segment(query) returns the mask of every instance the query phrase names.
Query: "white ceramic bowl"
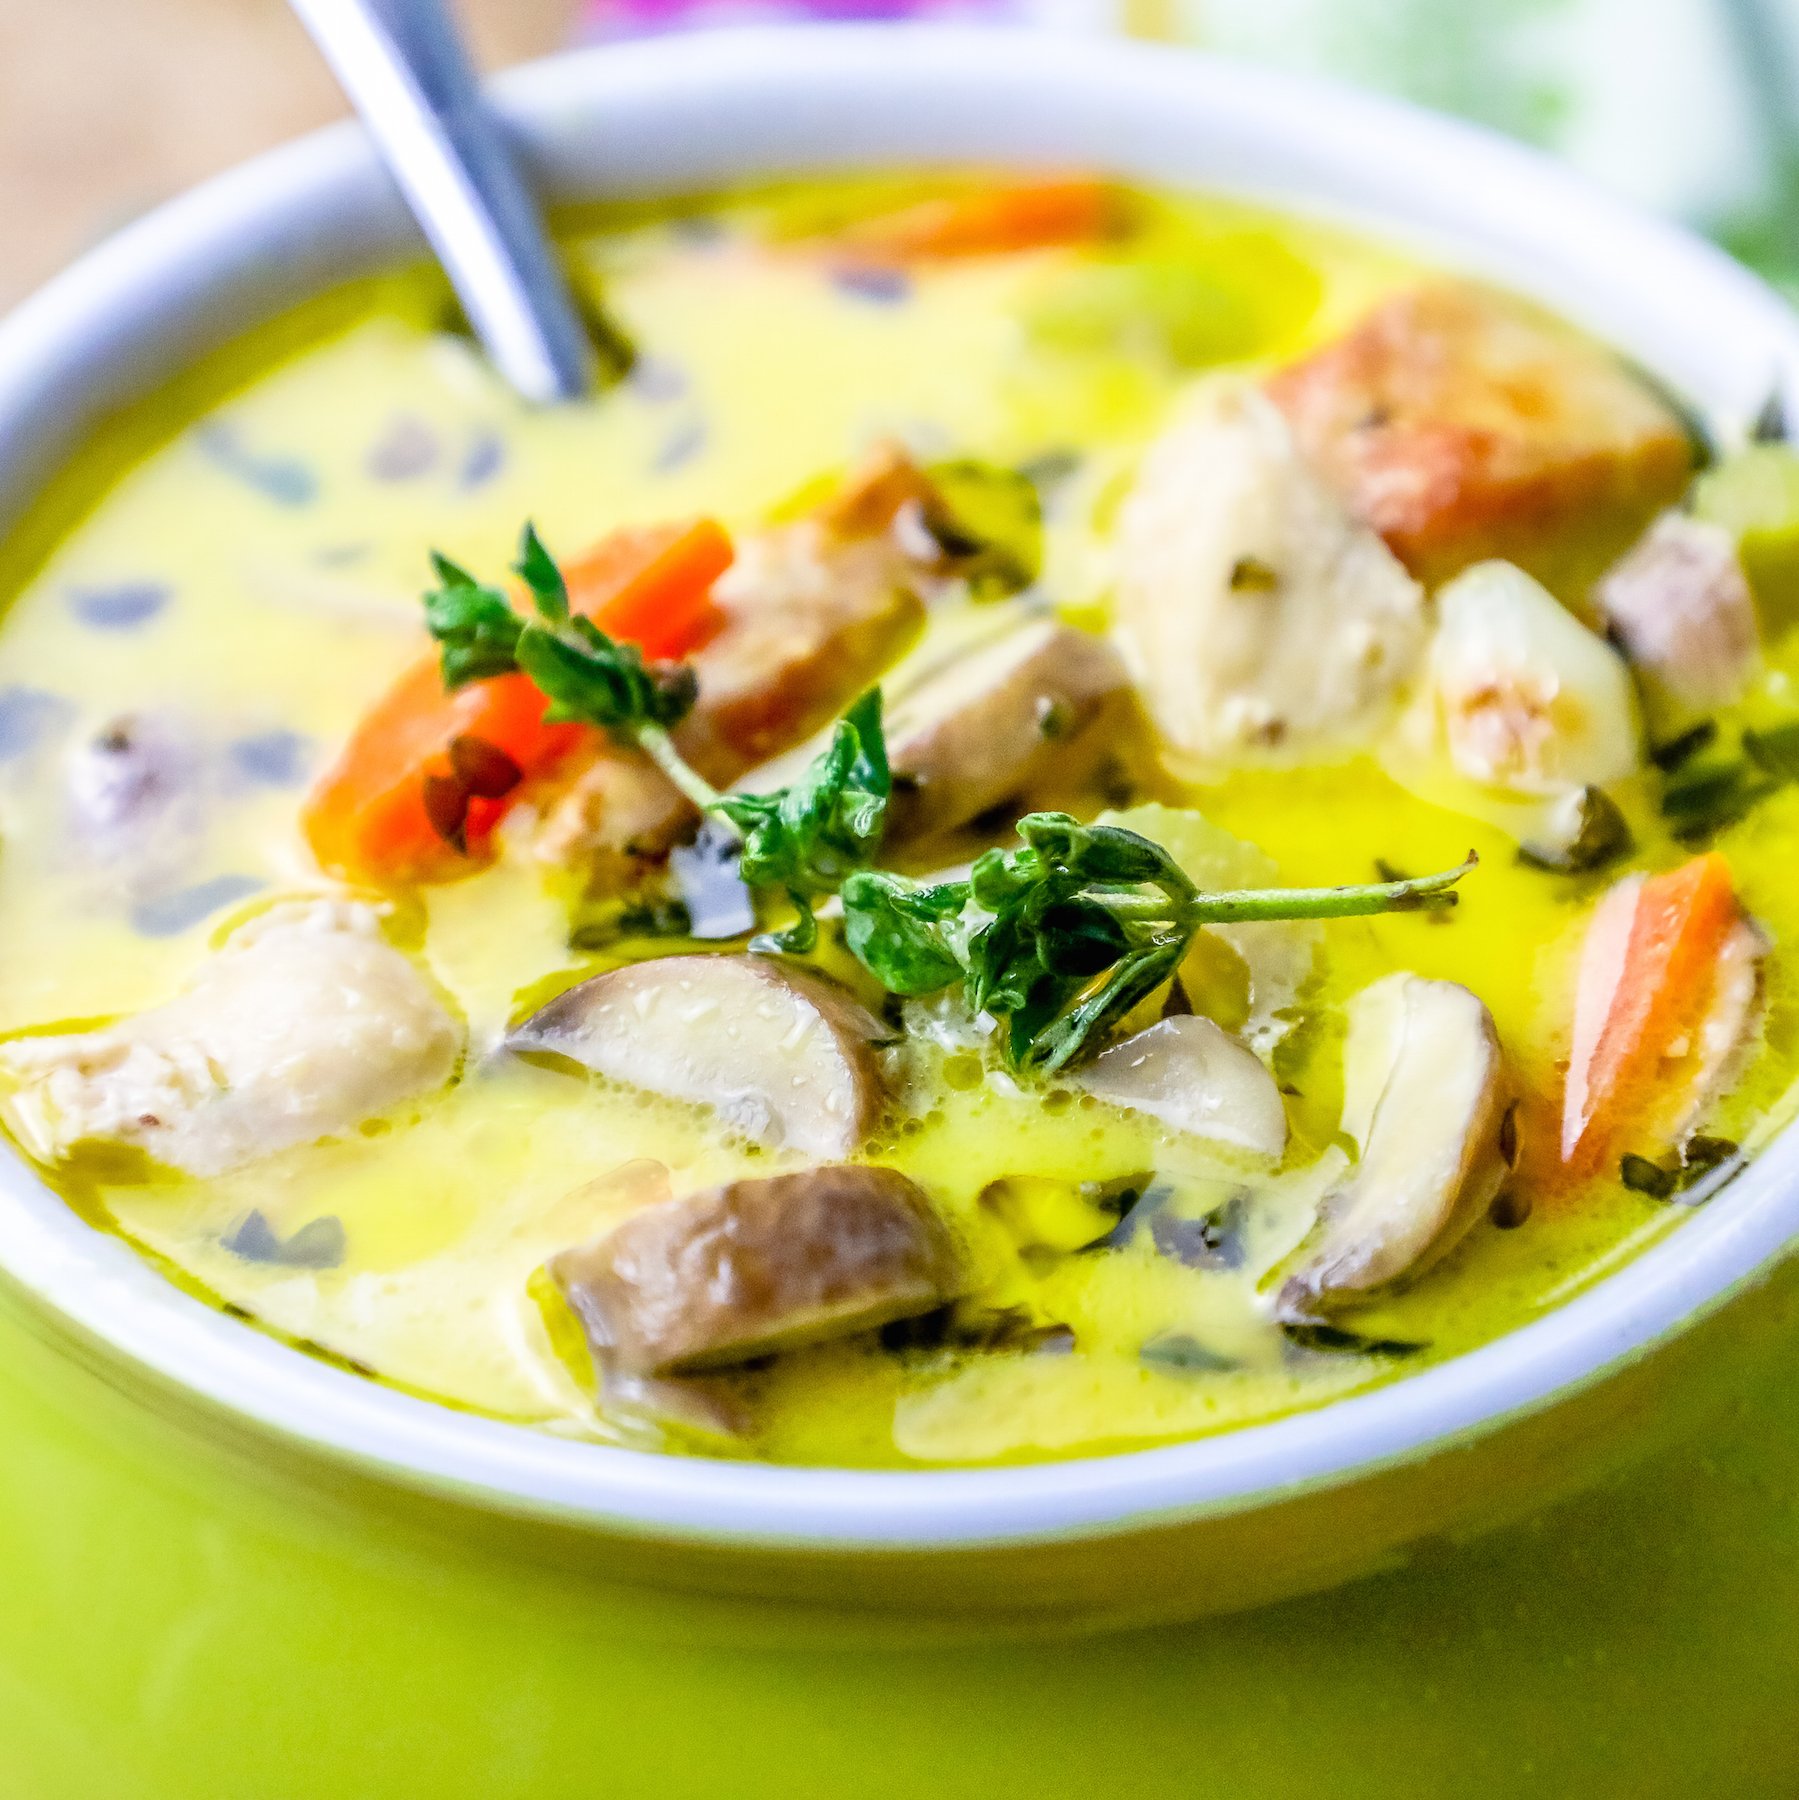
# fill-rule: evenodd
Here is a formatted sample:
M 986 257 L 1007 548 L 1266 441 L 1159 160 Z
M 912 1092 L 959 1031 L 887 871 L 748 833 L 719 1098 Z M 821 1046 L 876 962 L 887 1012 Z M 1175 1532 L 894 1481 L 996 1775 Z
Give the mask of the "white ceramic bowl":
M 1799 1222 L 1799 1139 L 1789 1134 L 1675 1234 L 1553 1312 L 1490 1346 L 1362 1396 L 1228 1435 L 1130 1454 L 994 1471 L 863 1473 L 690 1460 L 587 1446 L 452 1412 L 381 1388 L 287 1349 L 184 1296 L 116 1240 L 89 1229 L 12 1157 L 0 1164 L 0 1259 L 9 1275 L 87 1342 L 210 1419 L 252 1426 L 259 1455 L 284 1446 L 293 1468 L 552 1534 L 657 1579 L 881 1607 L 1118 1617 L 1235 1605 L 1338 1578 L 1391 1555 L 1418 1534 L 1458 1530 L 1533 1501 L 1638 1432 L 1637 1412 L 1671 1395 L 1693 1324 L 1774 1264 Z M 1334 217 L 1527 292 L 1613 341 L 1726 426 L 1749 418 L 1777 386 L 1799 415 L 1799 322 L 1759 282 L 1691 236 L 1632 214 L 1538 157 L 1472 129 L 1344 91 L 1196 56 L 1080 39 L 860 26 L 691 36 L 558 58 L 505 78 L 496 96 L 551 199 L 683 191 L 792 170 L 936 161 L 1092 166 Z M 356 130 L 340 126 L 249 164 L 153 214 L 78 263 L 0 326 L 0 525 L 12 517 L 97 423 L 220 343 L 326 286 L 420 253 L 418 237 Z M 1722 1325 L 1685 1364 L 1715 1367 Z

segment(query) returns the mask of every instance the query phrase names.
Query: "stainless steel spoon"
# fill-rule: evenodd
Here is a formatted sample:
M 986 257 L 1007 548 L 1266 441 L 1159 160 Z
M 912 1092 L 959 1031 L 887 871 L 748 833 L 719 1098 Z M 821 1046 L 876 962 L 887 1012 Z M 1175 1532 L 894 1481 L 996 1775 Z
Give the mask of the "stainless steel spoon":
M 468 319 L 501 375 L 526 399 L 539 404 L 570 399 L 590 390 L 596 358 L 581 316 L 546 235 L 540 213 L 493 118 L 483 107 L 469 60 L 441 0 L 291 0 L 291 5 L 336 74 L 459 296 Z

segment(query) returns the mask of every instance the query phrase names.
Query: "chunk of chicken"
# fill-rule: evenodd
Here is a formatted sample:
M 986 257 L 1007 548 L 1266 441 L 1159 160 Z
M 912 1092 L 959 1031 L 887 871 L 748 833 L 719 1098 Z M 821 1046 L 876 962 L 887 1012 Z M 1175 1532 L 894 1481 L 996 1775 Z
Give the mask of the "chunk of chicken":
M 637 885 L 654 873 L 671 850 L 698 825 L 699 812 L 648 757 L 608 743 L 580 770 L 547 809 L 532 844 L 537 859 L 554 868 L 580 871 L 587 887 L 594 893 L 619 893 Z
M 954 1294 L 957 1268 L 953 1245 L 922 1191 L 897 1170 L 832 1164 L 766 1179 L 735 1182 L 640 1211 L 597 1242 L 559 1253 L 547 1267 L 586 1330 L 598 1363 L 641 1376 L 658 1376 L 727 1365 L 932 1310 Z
M 881 1103 L 881 1085 L 872 1045 L 886 1035 L 880 1024 L 841 990 L 765 956 L 702 955 L 655 959 L 607 972 L 568 990 L 520 1024 L 506 1040 L 511 1050 L 561 1055 L 613 1080 L 714 1109 L 729 1127 L 757 1141 L 827 1158 L 847 1155 L 866 1137 Z
M 676 735 L 685 756 L 710 779 L 724 782 L 809 736 L 880 675 L 923 629 L 926 572 L 890 534 L 845 538 L 814 516 L 747 537 L 739 545 L 737 560 L 713 590 L 726 619 L 721 631 L 694 657 L 700 700 Z
M 359 903 L 318 900 L 281 903 L 240 927 L 199 969 L 183 994 L 119 1024 L 79 1034 L 19 1038 L 0 1048 L 0 1072 L 19 1085 L 11 1106 L 33 1153 L 53 1160 L 88 1139 L 123 1143 L 192 1175 L 215 1176 L 287 1147 L 331 1135 L 443 1085 L 455 1072 L 464 1032 L 422 972 L 384 937 L 375 910 Z
M 1180 1131 L 1230 1144 L 1261 1157 L 1278 1158 L 1285 1149 L 1288 1126 L 1280 1094 L 1271 1074 L 1250 1050 L 1208 1018 L 1192 1015 L 1167 1018 L 1106 1049 L 1076 1080 L 1076 1085 L 1115 1105 L 1149 1114 Z
M 1248 752 L 1283 748 L 1297 752 L 1347 741 L 1372 725 L 1413 670 L 1425 639 L 1424 595 L 1376 535 L 1351 520 L 1341 501 L 1304 462 L 1286 420 L 1252 384 L 1229 377 L 1203 382 L 1177 420 L 1150 449 L 1119 516 L 1116 552 L 1119 625 L 1135 672 L 1157 723 L 1175 748 L 1204 760 L 1233 760 Z
M 1359 1160 L 1343 1184 L 1323 1200 L 1318 1227 L 1279 1290 L 1275 1309 L 1283 1320 L 1298 1322 L 1365 1301 L 1417 1275 L 1456 1244 L 1492 1201 L 1516 1156 L 1509 1096 L 1497 1033 L 1488 1010 L 1472 992 L 1455 984 L 1396 972 L 1362 991 L 1351 1004 L 1344 1054 L 1345 1092 L 1342 1129 L 1359 1145 Z
M 1530 576 L 1509 563 L 1489 562 L 1463 572 L 1438 595 L 1439 624 L 1430 649 L 1426 698 L 1449 760 L 1463 778 L 1523 795 L 1557 796 L 1622 779 L 1639 767 L 1640 732 L 1629 671 L 1614 649 L 1587 629 Z
M 900 696 L 887 713 L 886 736 L 894 786 L 887 830 L 893 839 L 953 830 L 1001 802 L 1028 794 L 1050 778 L 1071 777 L 1080 766 L 1111 750 L 1105 723 L 1126 726 L 1131 683 L 1122 663 L 1105 641 L 1049 619 L 1035 619 L 972 648 Z
M 1402 293 L 1381 304 L 1352 332 L 1271 378 L 1267 390 L 1289 419 L 1306 454 L 1419 578 L 1433 585 L 1476 561 L 1500 556 L 1546 574 L 1575 548 L 1602 552 L 1597 567 L 1633 538 L 1650 516 L 1679 496 L 1691 472 L 1692 447 L 1677 415 L 1607 351 L 1512 299 L 1472 285 L 1447 281 Z
M 746 770 L 803 741 L 876 680 L 923 630 L 926 596 L 937 586 L 936 549 L 922 532 L 904 527 L 929 482 L 902 454 L 885 447 L 856 470 L 821 506 L 803 518 L 740 538 L 736 559 L 711 592 L 725 623 L 692 660 L 699 683 L 695 708 L 674 734 L 685 758 L 712 782 L 729 786 Z M 664 775 L 640 756 L 603 742 L 549 805 L 533 848 L 552 866 L 580 871 L 594 891 L 614 891 L 641 879 L 694 824 L 694 811 Z
M 1594 594 L 1599 613 L 1635 669 L 1658 727 L 1670 736 L 1712 711 L 1741 699 L 1759 669 L 1760 639 L 1755 605 L 1732 535 L 1721 527 L 1674 511 L 1662 515 L 1624 558 L 1605 575 Z

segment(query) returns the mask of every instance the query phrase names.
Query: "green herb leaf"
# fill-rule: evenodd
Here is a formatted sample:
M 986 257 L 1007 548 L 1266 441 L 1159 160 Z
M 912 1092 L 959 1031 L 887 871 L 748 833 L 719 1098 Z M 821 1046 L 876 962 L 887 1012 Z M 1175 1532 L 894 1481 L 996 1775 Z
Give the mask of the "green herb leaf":
M 1788 722 L 1763 730 L 1747 728 L 1742 733 L 1743 748 L 1750 762 L 1765 773 L 1784 783 L 1799 781 L 1799 722 Z
M 465 570 L 445 557 L 432 553 L 439 586 L 424 595 L 427 628 L 440 645 L 441 667 L 446 688 L 452 691 L 472 681 L 512 672 L 516 665 L 516 649 L 523 624 L 502 592 L 479 583 Z
M 1216 920 L 1338 916 L 1391 910 L 1448 889 L 1474 862 L 1437 875 L 1350 888 L 1201 893 L 1162 845 L 1118 826 L 1084 826 L 1067 814 L 1037 812 L 1018 821 L 1019 849 L 987 851 L 974 865 L 967 881 L 924 889 L 894 874 L 858 875 L 842 887 L 849 948 L 893 991 L 916 995 L 951 985 L 960 973 L 968 1007 L 1004 1021 L 1006 1058 L 1014 1068 L 1047 1073 L 1071 1066 L 1098 1049 L 1127 1014 L 1175 974 L 1200 925 Z
M 515 569 L 532 593 L 539 615 L 550 624 L 561 624 L 570 618 L 568 591 L 560 569 L 543 545 L 532 524 L 527 523 L 523 529 L 520 554 Z
M 813 902 L 838 890 L 849 876 L 867 867 L 880 847 L 892 784 L 882 726 L 879 689 L 865 695 L 837 722 L 830 745 L 791 786 L 766 795 L 731 794 L 720 797 L 713 809 L 741 829 L 745 840 L 740 865 L 743 879 L 753 886 L 783 888 L 800 914 L 794 925 L 754 946 L 798 954 L 809 951 L 817 939 Z
M 924 510 L 924 526 L 979 599 L 999 598 L 1031 586 L 1041 569 L 1043 532 L 1041 504 L 1036 486 L 1023 471 L 971 459 L 936 462 L 924 470 L 938 499 Z
M 863 870 L 850 874 L 841 888 L 848 947 L 890 993 L 913 997 L 939 991 L 961 978 L 964 968 L 946 933 L 945 922 L 959 917 L 967 900 L 967 884 L 954 883 L 924 888 L 885 871 Z

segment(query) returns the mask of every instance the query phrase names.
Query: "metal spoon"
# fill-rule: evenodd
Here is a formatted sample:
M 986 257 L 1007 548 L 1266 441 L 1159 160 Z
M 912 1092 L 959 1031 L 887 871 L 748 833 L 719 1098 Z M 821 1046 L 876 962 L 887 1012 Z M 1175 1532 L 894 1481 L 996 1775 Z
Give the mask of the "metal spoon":
M 511 151 L 480 99 L 471 66 L 441 0 L 289 0 L 339 80 L 445 270 L 478 337 L 501 374 L 527 401 L 545 403 L 577 397 L 591 389 L 595 366 L 593 349 L 532 197 L 520 177 Z

